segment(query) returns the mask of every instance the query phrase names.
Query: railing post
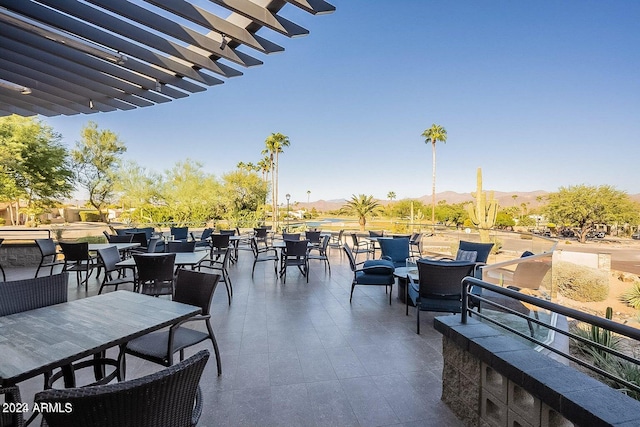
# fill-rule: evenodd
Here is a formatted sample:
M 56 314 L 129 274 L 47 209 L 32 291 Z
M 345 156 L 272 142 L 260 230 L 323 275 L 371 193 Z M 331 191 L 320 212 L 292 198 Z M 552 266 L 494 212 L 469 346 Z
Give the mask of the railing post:
M 468 323 L 467 322 L 468 310 L 469 305 L 468 302 L 468 289 L 467 278 L 462 279 L 462 299 L 461 322 L 464 324 Z

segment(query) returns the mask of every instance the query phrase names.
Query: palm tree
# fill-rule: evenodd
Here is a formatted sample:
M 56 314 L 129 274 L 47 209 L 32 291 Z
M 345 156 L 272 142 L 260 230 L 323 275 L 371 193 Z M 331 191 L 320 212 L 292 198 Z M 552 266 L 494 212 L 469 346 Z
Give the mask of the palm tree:
M 289 138 L 281 133 L 272 133 L 265 141 L 266 148 L 262 151 L 263 155 L 269 154 L 271 168 L 272 190 L 272 197 L 273 217 L 275 224 L 275 229 L 279 228 L 278 227 L 278 161 L 279 153 L 283 153 L 283 147 L 288 147 L 290 144 Z
M 445 128 L 436 124 L 432 124 L 432 126 L 424 131 L 422 135 L 425 139 L 426 144 L 432 143 L 432 219 L 431 217 L 432 224 L 435 228 L 435 206 L 436 170 L 436 143 L 439 141 L 446 143 L 447 135 Z
M 309 190 L 307 190 L 307 200 L 308 198 L 307 202 L 309 205 L 311 191 Z
M 374 196 L 367 196 L 363 194 L 357 196 L 354 194 L 351 198 L 341 209 L 343 213 L 357 216 L 359 221 L 361 231 L 365 231 L 366 221 L 368 216 L 374 216 L 378 213 L 380 206 L 378 202 L 372 198 Z
M 392 201 L 396 198 L 396 193 L 392 191 L 389 191 L 387 195 L 387 198 Z

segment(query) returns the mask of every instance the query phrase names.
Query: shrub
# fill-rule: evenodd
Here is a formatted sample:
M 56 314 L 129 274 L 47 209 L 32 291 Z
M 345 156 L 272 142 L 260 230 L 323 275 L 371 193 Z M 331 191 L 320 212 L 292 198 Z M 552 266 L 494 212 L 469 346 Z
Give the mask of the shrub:
M 609 278 L 607 273 L 588 267 L 561 261 L 554 264 L 554 270 L 553 275 L 554 287 L 562 295 L 575 301 L 586 302 L 603 301 L 608 296 L 609 288 Z
M 100 216 L 98 212 L 96 211 L 82 211 L 78 213 L 82 222 L 100 222 Z
M 630 289 L 621 295 L 621 300 L 630 306 L 637 310 L 640 310 L 640 282 L 634 281 Z
M 5 225 L 6 221 L 4 218 L 0 218 L 0 226 L 1 226 Z

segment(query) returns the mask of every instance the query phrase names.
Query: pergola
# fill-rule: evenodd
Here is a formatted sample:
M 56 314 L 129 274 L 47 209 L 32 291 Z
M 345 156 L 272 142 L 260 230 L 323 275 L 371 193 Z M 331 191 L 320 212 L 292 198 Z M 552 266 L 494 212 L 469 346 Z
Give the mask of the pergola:
M 265 54 L 284 51 L 283 47 L 257 34 L 262 27 L 291 38 L 309 34 L 306 29 L 280 16 L 279 12 L 287 3 L 313 15 L 333 12 L 335 7 L 322 0 L 48 0 L 0 0 L 0 116 L 14 114 L 29 116 L 37 114 L 48 116 L 127 110 L 172 101 L 223 83 L 222 79 L 243 75 L 232 64 L 248 67 L 262 64 L 261 60 L 244 52 L 253 50 Z

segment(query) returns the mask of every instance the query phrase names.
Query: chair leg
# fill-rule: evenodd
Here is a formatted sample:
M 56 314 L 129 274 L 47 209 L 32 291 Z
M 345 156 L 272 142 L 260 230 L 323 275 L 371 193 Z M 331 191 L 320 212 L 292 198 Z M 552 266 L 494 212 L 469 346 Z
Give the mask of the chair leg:
M 350 303 L 352 302 L 352 298 L 355 286 L 355 283 L 352 283 L 350 297 Z
M 6 281 L 6 277 L 5 272 L 2 266 L 0 264 L 0 271 L 2 275 L 2 280 L 5 281 Z
M 216 338 L 210 323 L 207 319 L 206 323 L 212 343 L 213 346 L 216 359 L 217 368 L 218 376 L 222 375 L 221 358 Z
M 392 295 L 393 285 L 390 285 L 389 298 L 389 305 L 393 304 L 392 303 Z
M 417 312 L 416 318 L 417 320 L 417 334 L 420 334 L 420 308 L 418 304 L 416 304 Z

